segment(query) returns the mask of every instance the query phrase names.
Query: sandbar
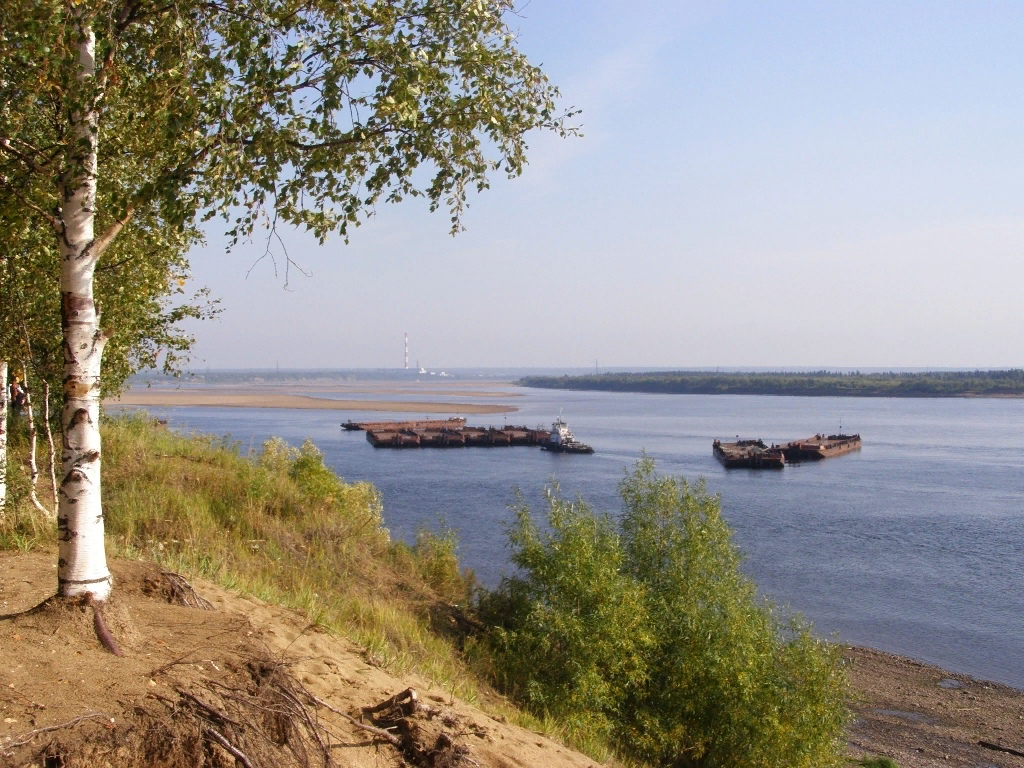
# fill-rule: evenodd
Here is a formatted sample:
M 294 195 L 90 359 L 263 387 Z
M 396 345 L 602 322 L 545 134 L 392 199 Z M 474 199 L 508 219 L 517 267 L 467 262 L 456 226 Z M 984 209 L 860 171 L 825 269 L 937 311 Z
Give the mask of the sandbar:
M 515 406 L 499 404 L 339 399 L 331 399 L 301 395 L 273 393 L 192 391 L 186 390 L 168 390 L 155 388 L 143 391 L 130 391 L 104 402 L 105 406 L 153 406 L 273 408 L 388 412 L 493 414 L 513 412 L 518 410 Z

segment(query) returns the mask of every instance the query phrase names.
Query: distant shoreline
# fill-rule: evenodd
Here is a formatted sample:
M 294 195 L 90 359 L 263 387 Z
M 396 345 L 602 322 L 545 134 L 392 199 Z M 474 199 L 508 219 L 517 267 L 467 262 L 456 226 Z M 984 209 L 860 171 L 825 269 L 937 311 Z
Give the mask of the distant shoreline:
M 1024 369 L 999 371 L 972 371 L 905 373 L 834 373 L 823 371 L 808 373 L 696 372 L 692 371 L 594 374 L 573 376 L 526 376 L 516 382 L 519 386 L 548 389 L 665 394 L 715 395 L 749 395 L 826 397 L 971 398 L 1024 398 Z
M 232 392 L 212 392 L 208 390 L 172 390 L 155 388 L 148 390 L 127 392 L 118 397 L 104 401 L 104 406 L 167 407 L 205 407 L 272 408 L 316 410 L 451 414 L 490 414 L 515 412 L 519 408 L 503 404 L 462 403 L 455 402 L 330 399 L 305 395 L 258 392 L 251 390 Z

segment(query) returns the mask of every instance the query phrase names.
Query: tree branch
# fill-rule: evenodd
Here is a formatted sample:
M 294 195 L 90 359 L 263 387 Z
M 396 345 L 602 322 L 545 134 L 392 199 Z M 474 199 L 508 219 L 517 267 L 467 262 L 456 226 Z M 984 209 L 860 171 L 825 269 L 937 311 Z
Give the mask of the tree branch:
M 99 258 L 132 217 L 134 212 L 134 206 L 130 206 L 124 216 L 109 227 L 106 232 L 94 241 L 91 247 L 95 258 Z
M 48 212 L 21 193 L 10 184 L 10 180 L 5 176 L 0 176 L 0 184 L 6 186 L 10 193 L 20 201 L 24 205 L 44 218 L 56 233 L 62 232 L 62 225 L 58 217 L 53 214 Z

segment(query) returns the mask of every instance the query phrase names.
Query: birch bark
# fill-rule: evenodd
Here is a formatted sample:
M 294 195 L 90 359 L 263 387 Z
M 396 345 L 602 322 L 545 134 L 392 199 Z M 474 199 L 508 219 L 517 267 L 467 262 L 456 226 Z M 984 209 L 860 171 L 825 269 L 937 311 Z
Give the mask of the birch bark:
M 8 366 L 6 362 L 0 361 L 0 519 L 5 515 L 6 506 L 7 445 L 8 383 L 7 385 Z
M 93 277 L 97 259 L 94 230 L 94 211 L 96 195 L 97 138 L 98 118 L 90 95 L 95 71 L 95 37 L 92 27 L 79 18 L 80 39 L 78 79 L 84 99 L 71 117 L 77 150 L 70 176 L 59 189 L 61 200 L 58 237 L 61 261 L 60 278 L 64 367 L 64 405 L 62 413 L 62 467 L 58 506 L 59 557 L 58 562 L 59 594 L 69 597 L 88 593 L 100 601 L 108 598 L 112 584 L 104 553 L 104 525 L 100 480 L 101 448 L 99 426 L 101 358 L 106 339 L 99 326 L 99 318 L 93 298 Z

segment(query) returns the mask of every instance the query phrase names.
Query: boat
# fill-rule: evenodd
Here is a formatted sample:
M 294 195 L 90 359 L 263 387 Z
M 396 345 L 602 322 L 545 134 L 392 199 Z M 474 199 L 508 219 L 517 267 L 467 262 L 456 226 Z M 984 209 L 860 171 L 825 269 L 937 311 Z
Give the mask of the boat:
M 465 425 L 466 418 L 457 417 L 440 420 L 389 421 L 375 422 L 345 422 L 340 426 L 347 431 L 365 431 L 367 441 L 376 448 L 440 448 L 508 446 L 536 446 L 548 440 L 550 432 L 540 427 L 534 429 L 526 426 L 480 427 L 469 427 Z
M 736 442 L 724 443 L 717 439 L 713 441 L 713 454 L 726 468 L 771 469 L 783 469 L 787 463 L 796 463 L 806 461 L 816 461 L 842 455 L 861 448 L 862 442 L 859 434 L 836 434 L 828 435 L 820 433 L 807 438 L 770 446 L 760 439 L 741 439 L 737 438 Z
M 807 461 L 816 461 L 841 455 L 862 448 L 861 436 L 857 434 L 838 434 L 826 435 L 822 433 L 805 439 L 793 441 L 780 446 L 787 460 L 792 462 Z
M 716 458 L 728 469 L 738 468 L 761 469 L 784 469 L 786 458 L 781 447 L 774 445 L 769 447 L 760 439 L 739 439 L 734 443 L 724 443 L 716 439 L 713 443 L 713 452 Z
M 560 416 L 552 425 L 552 429 L 548 440 L 542 442 L 540 446 L 543 450 L 559 453 L 590 454 L 594 453 L 594 448 L 577 440 Z

